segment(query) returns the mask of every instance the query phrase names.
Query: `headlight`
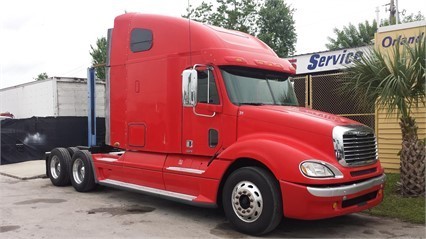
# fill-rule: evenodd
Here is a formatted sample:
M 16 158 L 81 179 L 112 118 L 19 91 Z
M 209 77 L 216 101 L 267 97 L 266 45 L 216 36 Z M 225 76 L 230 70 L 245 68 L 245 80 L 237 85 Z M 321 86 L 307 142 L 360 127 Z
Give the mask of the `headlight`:
M 300 169 L 303 174 L 308 177 L 315 178 L 342 178 L 343 174 L 335 167 L 330 164 L 318 160 L 312 161 L 306 161 L 301 163 L 300 165 Z

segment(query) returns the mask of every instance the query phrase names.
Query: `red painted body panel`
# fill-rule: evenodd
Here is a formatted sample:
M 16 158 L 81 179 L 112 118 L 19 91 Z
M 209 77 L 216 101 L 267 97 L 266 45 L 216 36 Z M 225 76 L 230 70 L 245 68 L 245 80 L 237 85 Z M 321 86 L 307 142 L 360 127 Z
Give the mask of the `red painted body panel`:
M 195 202 L 216 204 L 217 197 L 217 193 L 221 179 L 224 173 L 231 163 L 231 161 L 217 160 L 213 161 L 208 167 L 207 164 L 211 157 L 203 157 L 184 155 L 168 155 L 164 170 L 164 179 L 167 190 L 186 194 L 196 196 Z M 169 170 L 174 167 L 204 171 L 202 174 L 198 174 Z
M 181 72 L 194 64 L 233 65 L 242 65 L 294 73 L 294 69 L 288 61 L 278 58 L 274 52 L 262 42 L 247 34 L 209 26 L 195 22 L 191 22 L 191 32 L 189 32 L 188 20 L 154 15 L 125 14 L 116 18 L 112 38 L 111 59 L 110 70 L 111 74 L 110 113 L 110 141 L 112 145 L 123 149 L 140 150 L 155 152 L 179 153 L 183 151 L 181 147 L 181 121 L 177 117 L 182 116 L 181 85 Z M 152 48 L 148 51 L 132 53 L 129 48 L 129 37 L 131 29 L 136 28 L 152 29 L 154 42 Z M 128 125 L 134 123 L 146 123 L 146 144 L 143 149 L 136 149 L 127 144 Z M 235 115 L 236 110 L 224 96 L 224 87 L 222 82 L 218 81 L 219 94 L 223 102 L 223 114 Z M 238 57 L 244 59 L 243 63 L 234 59 Z M 189 33 L 191 37 L 191 47 L 189 43 Z
M 381 201 L 381 197 L 361 207 L 331 210 L 331 204 L 339 198 L 318 198 L 311 195 L 303 185 L 337 185 L 363 180 L 384 174 L 379 162 L 369 166 L 346 168 L 337 163 L 334 151 L 332 133 L 334 127 L 340 125 L 360 125 L 355 121 L 325 113 L 299 107 L 277 106 L 236 106 L 229 100 L 219 66 L 242 66 L 293 74 L 295 70 L 288 61 L 281 59 L 263 42 L 247 34 L 214 27 L 178 18 L 131 13 L 116 17 L 112 34 L 110 57 L 110 126 L 109 130 L 110 144 L 125 151 L 122 155 L 94 154 L 93 159 L 98 181 L 109 179 L 188 196 L 195 202 L 207 204 L 217 204 L 221 184 L 233 163 L 241 159 L 251 159 L 268 168 L 280 182 L 285 216 L 307 219 L 331 217 L 370 208 Z M 196 64 L 207 64 L 212 66 L 220 101 L 218 105 L 199 103 L 195 108 L 182 106 L 182 72 Z M 333 165 L 343 173 L 343 177 L 319 180 L 305 177 L 299 170 L 299 164 L 306 159 L 322 160 Z M 152 48 L 147 51 L 134 53 L 129 50 L 130 33 L 133 28 L 152 29 L 153 39 Z M 214 146 L 209 145 L 208 136 L 210 128 L 218 131 L 218 144 Z M 374 168 L 370 173 L 352 177 L 351 172 Z M 201 117 L 194 114 L 194 109 L 198 114 L 211 115 L 215 113 L 215 117 Z M 359 194 L 377 189 L 371 188 Z

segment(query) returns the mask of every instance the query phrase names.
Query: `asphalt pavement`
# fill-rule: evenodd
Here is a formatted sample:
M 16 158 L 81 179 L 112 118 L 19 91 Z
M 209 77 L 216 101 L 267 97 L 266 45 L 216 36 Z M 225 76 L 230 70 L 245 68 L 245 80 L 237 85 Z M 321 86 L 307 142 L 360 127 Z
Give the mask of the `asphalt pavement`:
M 0 238 L 176 238 L 253 238 L 235 231 L 226 219 L 221 209 L 213 209 L 199 208 L 146 195 L 103 187 L 98 187 L 95 191 L 87 193 L 78 193 L 71 187 L 54 187 L 48 178 L 43 178 L 45 170 L 44 161 L 32 161 L 18 164 L 0 166 Z M 307 221 L 285 219 L 275 231 L 262 237 L 269 238 L 415 238 L 426 238 L 425 225 L 413 224 L 393 219 L 374 217 L 359 213 L 325 220 Z

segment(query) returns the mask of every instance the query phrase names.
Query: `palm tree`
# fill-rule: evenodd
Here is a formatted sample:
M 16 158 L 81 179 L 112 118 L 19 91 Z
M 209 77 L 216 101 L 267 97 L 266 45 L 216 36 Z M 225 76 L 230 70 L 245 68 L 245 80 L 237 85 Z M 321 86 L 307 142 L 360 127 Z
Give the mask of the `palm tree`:
M 388 116 L 395 112 L 397 113 L 402 134 L 402 147 L 400 153 L 401 193 L 405 196 L 418 196 L 425 195 L 425 148 L 424 141 L 418 138 L 417 131 L 418 127 L 411 110 L 417 107 L 425 107 L 425 58 L 426 54 L 425 39 L 421 38 L 414 46 L 395 44 L 394 48 L 386 52 L 382 52 L 376 49 L 372 49 L 359 60 L 354 62 L 354 66 L 347 68 L 348 78 L 341 85 L 341 90 L 354 100 L 360 101 L 367 105 L 374 101 L 380 109 L 384 109 L 388 112 Z

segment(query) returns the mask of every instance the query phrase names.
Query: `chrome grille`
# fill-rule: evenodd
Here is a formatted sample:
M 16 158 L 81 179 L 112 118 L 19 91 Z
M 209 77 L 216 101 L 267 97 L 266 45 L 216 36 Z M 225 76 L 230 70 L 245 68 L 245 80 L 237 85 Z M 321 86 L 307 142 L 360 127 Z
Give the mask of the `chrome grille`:
M 344 153 L 344 158 L 348 163 L 358 161 L 364 161 L 369 160 L 376 159 L 377 156 L 376 141 L 375 135 L 371 133 L 364 136 L 362 135 L 357 135 L 349 134 L 343 135 Z
M 378 159 L 377 151 L 377 147 L 376 138 L 372 129 L 366 126 L 337 126 L 333 131 L 333 137 L 336 156 L 339 161 L 339 163 L 345 166 L 358 166 L 370 164 L 374 163 Z

